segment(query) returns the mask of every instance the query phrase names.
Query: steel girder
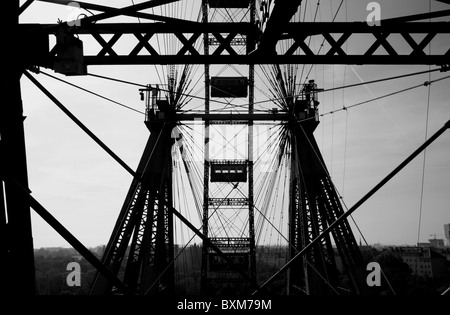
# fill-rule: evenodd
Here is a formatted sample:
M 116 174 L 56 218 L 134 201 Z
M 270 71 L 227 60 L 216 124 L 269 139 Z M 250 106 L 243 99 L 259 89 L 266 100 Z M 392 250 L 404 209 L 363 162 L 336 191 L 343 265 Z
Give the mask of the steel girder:
M 2 239 L 0 243 L 1 266 L 4 273 L 4 285 L 6 295 L 34 295 L 36 291 L 35 284 L 35 274 L 34 255 L 30 207 L 17 186 L 7 181 L 5 175 L 0 170 L 0 200 L 1 204 L 0 227 Z M 5 100 L 0 109 L 0 169 L 8 170 L 11 176 L 23 187 L 28 188 L 28 175 L 26 157 L 25 138 L 23 108 L 21 96 L 21 87 L 20 80 L 23 70 L 20 65 L 14 62 L 21 49 L 17 43 L 16 33 L 19 28 L 18 20 L 19 1 L 8 1 L 3 8 L 7 13 L 4 20 L 8 30 L 5 34 L 4 41 L 10 46 L 4 52 L 5 67 L 3 72 L 6 79 L 2 85 L 2 94 Z
M 290 229 L 291 257 L 304 248 L 341 216 L 344 212 L 337 193 L 331 181 L 322 156 L 313 135 L 317 122 L 311 121 L 291 123 L 292 151 L 291 157 L 290 209 Z M 297 265 L 289 270 L 289 289 L 294 293 L 300 289 L 307 294 L 337 294 L 336 288 L 339 282 L 334 250 L 331 241 L 331 237 L 327 236 L 314 246 L 310 250 L 302 259 L 297 261 Z M 333 239 L 351 283 L 354 292 L 360 294 L 361 284 L 360 274 L 363 269 L 363 260 L 356 241 L 348 222 L 343 220 L 332 232 Z
M 70 28 L 66 25 L 21 25 L 22 36 L 26 38 L 43 37 L 57 34 L 58 29 L 63 28 L 66 33 L 79 35 L 83 41 L 88 36 L 99 44 L 99 50 L 83 57 L 85 65 L 165 64 L 304 64 L 431 64 L 440 65 L 447 64 L 450 56 L 450 41 L 442 40 L 441 36 L 450 34 L 450 22 L 391 22 L 371 27 L 366 22 L 306 23 L 288 23 L 277 41 L 278 43 L 285 42 L 289 44 L 286 51 L 269 54 L 257 47 L 258 29 L 249 23 L 199 23 L 189 22 L 169 23 L 86 24 L 82 27 Z M 180 50 L 168 53 L 159 49 L 154 37 L 160 34 L 171 34 L 180 44 Z M 58 50 L 56 45 L 43 57 L 32 59 L 32 64 L 52 68 L 53 62 L 58 59 Z M 346 43 L 354 43 L 360 34 L 367 35 L 367 44 L 362 44 L 352 52 L 345 52 L 343 48 Z M 423 48 L 440 40 L 444 47 L 440 53 L 429 53 Z M 215 45 L 210 45 L 210 54 L 205 55 L 202 50 L 203 34 L 209 34 L 210 40 Z M 322 49 L 318 52 L 308 46 L 308 42 L 312 37 L 324 42 Z M 129 40 L 130 48 L 125 52 L 119 52 L 116 45 L 120 40 Z M 245 49 L 232 43 L 245 39 Z M 416 36 L 425 36 L 418 40 Z M 106 41 L 105 36 L 112 36 Z
M 258 49 L 261 53 L 273 54 L 275 52 L 276 46 L 281 34 L 286 30 L 286 26 L 297 11 L 302 1 L 302 0 L 279 1 L 269 0 L 260 8 L 262 19 L 260 27 L 262 32 L 259 42 Z
M 172 169 L 171 148 L 173 140 L 171 134 L 173 126 L 160 124 L 154 125 L 142 157 L 136 172 L 138 177 L 133 180 L 109 242 L 106 248 L 102 261 L 114 274 L 118 274 L 129 245 L 129 251 L 125 269 L 124 280 L 125 285 L 140 294 L 173 293 L 174 284 L 173 261 L 173 214 L 170 210 L 172 203 L 172 186 L 171 175 Z M 98 273 L 91 288 L 91 294 L 107 294 L 113 292 L 112 283 Z

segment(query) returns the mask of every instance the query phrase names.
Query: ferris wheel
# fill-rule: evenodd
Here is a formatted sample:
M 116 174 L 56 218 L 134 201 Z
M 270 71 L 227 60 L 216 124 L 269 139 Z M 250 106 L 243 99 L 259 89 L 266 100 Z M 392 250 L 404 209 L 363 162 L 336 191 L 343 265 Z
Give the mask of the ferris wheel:
M 430 6 L 418 5 L 407 15 L 400 14 L 381 19 L 381 32 L 364 19 L 373 11 L 351 1 L 294 1 L 280 6 L 273 1 L 236 0 L 168 1 L 132 1 L 122 10 L 93 3 L 47 0 L 23 4 L 23 16 L 60 4 L 59 23 L 27 26 L 27 32 L 35 32 L 36 56 L 26 65 L 25 76 L 42 91 L 118 163 L 131 179 L 131 184 L 103 199 L 122 200 L 114 216 L 108 215 L 109 233 L 99 269 L 91 285 L 91 294 L 201 294 L 206 295 L 267 293 L 276 294 L 367 294 L 371 289 L 366 286 L 366 261 L 361 254 L 357 240 L 366 238 L 356 218 L 351 216 L 342 192 L 349 172 L 359 170 L 347 164 L 349 117 L 365 104 L 421 88 L 424 82 L 399 88 L 387 94 L 374 93 L 371 87 L 413 78 L 426 78 L 428 100 L 425 141 L 429 133 L 430 86 L 446 81 L 449 27 L 431 28 L 449 24 L 445 1 L 430 1 Z M 47 83 L 54 82 L 68 86 L 61 96 L 80 90 L 133 114 L 150 133 L 141 131 L 142 154 L 135 169 L 122 159 L 62 104 L 71 101 L 56 97 L 40 82 L 44 76 Z M 364 81 L 358 73 L 362 64 L 397 64 L 430 65 L 415 72 L 402 69 L 384 74 Z M 353 101 L 349 88 L 361 89 L 371 97 Z M 384 115 L 393 122 L 388 128 L 400 128 L 400 123 L 382 108 L 373 115 Z M 121 103 L 108 96 L 123 87 L 128 94 Z M 98 91 L 82 85 L 82 78 L 87 78 Z M 115 64 L 131 70 L 108 72 Z M 365 14 L 354 14 L 358 6 Z M 52 48 L 46 53 L 43 41 Z M 438 96 L 446 95 L 441 86 Z M 146 65 L 144 72 L 136 65 Z M 103 83 L 110 89 L 101 91 Z M 362 120 L 368 125 L 374 120 Z M 338 154 L 345 154 L 336 162 Z

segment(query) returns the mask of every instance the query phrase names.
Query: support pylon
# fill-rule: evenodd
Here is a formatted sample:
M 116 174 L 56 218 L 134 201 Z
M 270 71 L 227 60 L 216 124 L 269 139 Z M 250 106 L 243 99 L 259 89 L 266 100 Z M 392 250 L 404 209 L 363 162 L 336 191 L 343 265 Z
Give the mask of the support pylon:
M 308 244 L 344 213 L 339 197 L 334 187 L 315 139 L 313 133 L 319 123 L 317 112 L 318 103 L 315 98 L 316 84 L 312 81 L 305 88 L 303 98 L 294 105 L 293 118 L 289 123 L 291 139 L 291 148 L 290 217 L 290 256 L 292 257 Z M 355 293 L 360 293 L 361 285 L 359 276 L 363 261 L 359 248 L 348 222 L 345 220 L 334 229 L 332 233 L 335 249 L 329 236 L 325 237 L 315 246 L 289 271 L 289 292 L 293 294 L 300 293 L 313 295 L 318 294 L 338 294 L 339 274 L 336 263 L 335 257 L 338 253 L 343 262 L 344 269 L 349 277 L 350 289 Z
M 3 284 L 7 294 L 19 296 L 35 294 L 35 277 L 34 254 L 30 206 L 24 198 L 18 186 L 6 181 L 6 175 L 1 170 L 7 171 L 13 180 L 23 187 L 28 188 L 28 176 L 26 156 L 24 121 L 20 79 L 24 68 L 25 61 L 21 57 L 23 53 L 20 40 L 19 21 L 19 0 L 12 0 L 5 3 L 3 8 L 6 13 L 4 19 L 7 30 L 4 40 L 11 46 L 4 53 L 5 66 L 3 72 L 6 79 L 2 85 L 2 93 L 4 101 L 0 108 L 0 212 L 1 248 L 0 265 L 5 277 Z
M 173 294 L 174 288 L 174 269 L 173 260 L 174 256 L 173 223 L 173 215 L 169 210 L 172 205 L 172 162 L 171 149 L 174 142 L 171 131 L 175 127 L 174 123 L 154 120 L 151 116 L 146 123 L 151 133 L 142 157 L 136 172 L 138 177 L 133 180 L 125 201 L 104 254 L 102 261 L 113 273 L 118 274 L 123 271 L 123 280 L 125 285 L 138 294 Z M 114 289 L 108 281 L 100 275 L 97 275 L 91 288 L 91 294 L 103 294 L 114 293 Z M 126 256 L 126 261 L 122 262 Z

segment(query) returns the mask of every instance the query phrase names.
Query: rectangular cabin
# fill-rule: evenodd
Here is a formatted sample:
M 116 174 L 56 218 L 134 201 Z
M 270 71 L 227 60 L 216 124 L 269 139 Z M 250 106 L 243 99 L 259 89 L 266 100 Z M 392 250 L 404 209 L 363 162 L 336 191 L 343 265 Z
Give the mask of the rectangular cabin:
M 248 93 L 248 79 L 245 77 L 211 77 L 211 97 L 226 98 L 236 98 L 247 97 Z
M 247 161 L 211 161 L 211 182 L 247 182 Z

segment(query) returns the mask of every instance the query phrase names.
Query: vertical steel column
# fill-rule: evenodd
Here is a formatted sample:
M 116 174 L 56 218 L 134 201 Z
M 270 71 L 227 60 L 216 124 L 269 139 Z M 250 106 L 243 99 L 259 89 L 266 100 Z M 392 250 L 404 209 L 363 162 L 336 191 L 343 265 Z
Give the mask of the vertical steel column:
M 151 133 L 150 137 L 154 139 L 152 149 L 144 170 L 142 178 L 141 187 L 135 200 L 134 208 L 138 219 L 134 223 L 134 232 L 131 241 L 129 254 L 124 276 L 124 283 L 140 294 L 157 294 L 170 295 L 174 294 L 173 241 L 173 226 L 172 213 L 168 212 L 172 204 L 172 162 L 171 149 L 173 142 L 171 132 L 174 125 L 163 122 L 151 121 L 147 123 Z
M 254 205 L 253 182 L 253 163 L 254 159 L 253 152 L 253 120 L 249 120 L 248 145 L 248 185 L 249 193 L 248 191 L 249 205 L 249 228 L 250 250 L 250 278 L 256 280 L 256 249 L 255 238 L 254 215 Z M 249 114 L 252 115 L 254 111 L 254 64 L 250 64 L 249 67 Z M 253 24 L 255 23 L 255 0 L 250 0 L 250 23 Z
M 202 229 L 203 235 L 207 238 L 209 234 L 208 231 L 208 225 L 209 213 L 208 209 L 209 187 L 209 171 L 210 167 L 209 160 L 209 138 L 210 134 L 209 127 L 209 120 L 205 120 L 204 149 L 204 183 L 203 208 Z M 202 248 L 201 284 L 201 290 L 202 294 L 207 294 L 207 282 L 208 260 L 208 245 L 203 241 Z M 205 114 L 209 114 L 210 88 L 210 79 L 209 64 L 205 64 Z M 208 0 L 202 0 L 203 23 L 208 23 Z M 205 56 L 209 55 L 209 33 L 204 33 L 203 37 L 204 41 L 204 54 Z
M 24 187 L 28 187 L 27 165 L 23 123 L 24 119 L 21 97 L 20 77 L 23 71 L 20 58 L 16 57 L 20 55 L 18 28 L 19 0 L 9 0 L 2 4 L 5 14 L 4 19 L 8 28 L 4 42 L 8 43 L 4 60 L 6 65 L 3 69 L 3 76 L 7 79 L 2 82 L 3 91 L 2 96 L 5 101 L 0 107 L 0 134 L 2 151 L 0 164 Z M 6 266 L 3 270 L 6 280 L 3 284 L 9 294 L 16 295 L 35 295 L 35 280 L 34 257 L 30 210 L 27 200 L 21 197 L 21 193 L 17 187 L 5 182 L 6 217 L 2 224 L 2 229 L 6 228 L 7 234 L 5 247 L 1 251 L 7 253 Z
M 307 241 L 306 237 L 307 233 L 307 223 L 306 214 L 303 209 L 306 205 L 302 202 L 305 198 L 301 197 L 302 191 L 298 167 L 298 156 L 294 145 L 291 146 L 291 160 L 290 183 L 289 196 L 290 194 L 289 215 L 289 241 L 290 245 L 289 250 L 289 259 L 293 258 L 296 254 L 298 252 L 307 245 Z M 294 294 L 300 288 L 303 286 L 304 293 L 308 295 L 310 291 L 309 288 L 308 278 L 309 271 L 307 263 L 307 257 L 305 254 L 300 261 L 300 258 L 293 268 L 290 268 L 287 277 L 287 295 Z M 291 291 L 294 287 L 296 290 Z
M 2 270 L 6 270 L 6 264 L 8 260 L 8 246 L 7 239 L 8 235 L 7 228 L 7 223 L 5 203 L 4 188 L 4 183 L 0 174 L 0 252 L 0 265 L 2 268 Z M 0 139 L 0 164 L 1 162 L 1 157 L 2 153 L 1 144 L 2 144 Z
M 136 172 L 140 178 L 134 178 L 104 254 L 102 261 L 116 276 L 120 270 L 129 247 L 128 259 L 126 263 L 123 282 L 126 286 L 140 294 L 173 294 L 174 290 L 173 243 L 173 215 L 170 210 L 172 206 L 172 162 L 171 149 L 173 142 L 171 132 L 174 125 L 163 122 L 147 122 L 151 133 L 142 157 Z M 113 294 L 112 282 L 98 274 L 91 288 L 91 294 Z
M 291 184 L 290 227 L 290 240 L 295 249 L 290 252 L 290 257 L 295 257 L 301 250 L 307 246 L 335 221 L 340 215 L 344 213 L 336 192 L 330 181 L 328 173 L 313 134 L 318 122 L 312 121 L 291 123 L 292 143 Z M 335 258 L 330 235 L 317 242 L 303 258 L 295 263 L 289 273 L 289 289 L 296 287 L 308 294 L 336 294 L 335 288 L 339 282 Z M 343 222 L 340 226 L 333 230 L 333 238 L 347 270 L 355 292 L 358 292 L 358 286 L 354 279 L 354 271 L 362 262 L 361 256 L 352 232 L 348 226 L 348 222 Z
M 157 225 L 150 235 L 150 242 L 154 250 L 154 254 L 148 247 L 143 249 L 142 256 L 150 256 L 144 262 L 142 274 L 142 288 L 144 295 L 151 285 L 154 291 L 160 291 L 167 295 L 174 295 L 174 265 L 173 261 L 174 257 L 173 218 L 173 213 L 168 209 L 172 207 L 172 174 L 171 141 L 168 146 L 165 140 L 164 147 L 160 152 L 164 150 L 165 164 L 161 179 L 161 184 L 158 190 L 159 194 L 155 201 L 157 201 L 153 207 L 151 204 L 149 210 L 154 210 L 149 215 L 153 216 L 152 221 Z M 145 269 L 152 260 L 154 269 L 155 270 Z

